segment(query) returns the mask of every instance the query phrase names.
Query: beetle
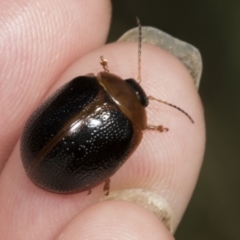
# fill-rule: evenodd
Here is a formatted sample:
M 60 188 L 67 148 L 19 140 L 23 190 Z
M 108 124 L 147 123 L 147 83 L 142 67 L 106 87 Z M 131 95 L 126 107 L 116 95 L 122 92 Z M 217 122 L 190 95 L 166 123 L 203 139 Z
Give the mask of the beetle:
M 96 75 L 90 74 L 83 76 L 78 76 L 63 86 L 37 108 L 30 117 L 26 123 L 22 134 L 20 146 L 22 163 L 27 174 L 34 184 L 46 190 L 57 193 L 73 193 L 88 190 L 90 194 L 92 188 L 104 182 L 104 190 L 108 195 L 110 187 L 110 177 L 115 173 L 137 148 L 141 141 L 143 134 L 142 130 L 149 129 L 157 130 L 161 132 L 169 130 L 161 126 L 153 126 L 147 124 L 146 108 L 150 100 L 155 100 L 169 105 L 176 108 L 184 113 L 193 122 L 192 118 L 184 111 L 176 106 L 147 95 L 139 84 L 141 79 L 140 71 L 141 51 L 141 24 L 137 19 L 139 28 L 139 76 L 138 81 L 130 78 L 125 80 L 109 72 L 107 61 L 102 57 L 100 62 L 104 70 Z

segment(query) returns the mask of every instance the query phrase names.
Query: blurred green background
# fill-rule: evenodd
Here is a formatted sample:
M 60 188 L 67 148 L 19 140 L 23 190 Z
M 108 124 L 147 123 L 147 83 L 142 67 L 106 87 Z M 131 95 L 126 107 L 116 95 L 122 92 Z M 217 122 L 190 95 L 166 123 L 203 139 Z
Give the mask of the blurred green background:
M 197 186 L 189 206 L 175 236 L 179 240 L 210 240 L 217 239 L 240 240 L 240 138 L 239 134 L 240 130 L 240 96 L 239 92 L 240 82 L 240 0 L 133 0 L 112 0 L 113 8 L 113 20 L 109 37 L 109 41 L 114 41 L 124 32 L 130 28 L 135 27 L 135 15 L 140 17 L 143 25 L 154 26 L 178 38 L 194 45 L 200 50 L 203 60 L 203 73 L 199 91 L 204 105 L 207 131 L 207 141 L 205 159 Z

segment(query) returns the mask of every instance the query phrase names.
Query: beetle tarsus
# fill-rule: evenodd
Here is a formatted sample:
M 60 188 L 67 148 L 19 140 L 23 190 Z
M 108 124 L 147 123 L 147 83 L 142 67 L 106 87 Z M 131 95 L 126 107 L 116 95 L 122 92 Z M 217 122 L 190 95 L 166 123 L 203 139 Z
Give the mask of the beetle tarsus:
M 147 128 L 147 130 L 155 130 L 161 132 L 168 132 L 169 130 L 170 129 L 163 127 L 165 126 L 160 125 L 156 126 L 152 125 L 148 125 Z
M 93 190 L 89 189 L 87 195 L 90 195 L 92 191 Z
M 108 196 L 109 195 L 110 185 L 110 179 L 107 179 L 105 182 L 103 189 L 104 192 L 106 192 L 105 195 Z
M 109 73 L 108 63 L 107 59 L 106 59 L 102 56 L 100 56 L 100 63 L 102 66 L 104 70 L 104 72 Z

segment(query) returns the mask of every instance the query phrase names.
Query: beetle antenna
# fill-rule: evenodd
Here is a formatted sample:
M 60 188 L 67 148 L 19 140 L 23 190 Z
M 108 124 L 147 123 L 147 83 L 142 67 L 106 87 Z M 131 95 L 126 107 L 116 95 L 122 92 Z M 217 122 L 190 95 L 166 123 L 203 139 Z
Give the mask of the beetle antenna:
M 154 100 L 167 105 L 176 109 L 183 113 L 184 115 L 188 117 L 189 120 L 193 123 L 194 123 L 194 121 L 190 115 L 182 109 L 181 108 L 177 106 L 162 100 L 154 98 L 153 96 L 148 96 L 149 101 L 150 100 Z
M 141 81 L 141 55 L 142 39 L 142 28 L 140 20 L 137 16 L 136 19 L 138 27 L 138 34 L 139 32 L 138 39 L 138 75 L 137 82 L 140 83 Z
M 104 70 L 104 72 L 109 73 L 108 63 L 107 59 L 106 59 L 102 56 L 100 56 L 100 63 L 102 66 Z

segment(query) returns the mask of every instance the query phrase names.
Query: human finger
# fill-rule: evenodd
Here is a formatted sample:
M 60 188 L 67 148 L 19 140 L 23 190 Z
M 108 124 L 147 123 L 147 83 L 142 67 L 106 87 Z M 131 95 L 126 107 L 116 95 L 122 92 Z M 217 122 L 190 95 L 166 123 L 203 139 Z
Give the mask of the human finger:
M 152 124 L 163 124 L 171 130 L 167 133 L 146 132 L 143 141 L 137 150 L 111 179 L 111 190 L 133 188 L 143 188 L 154 192 L 164 197 L 172 207 L 175 219 L 173 223 L 174 230 L 179 222 L 187 205 L 195 185 L 203 156 L 204 148 L 204 128 L 203 113 L 200 100 L 190 75 L 179 61 L 164 51 L 153 46 L 145 45 L 142 63 L 142 85 L 148 94 L 156 96 L 162 95 L 163 99 L 176 103 L 188 112 L 195 121 L 194 126 L 180 113 L 166 106 L 150 105 L 148 109 L 148 121 Z M 84 209 L 97 202 L 102 195 L 102 185 L 92 189 L 92 194 L 88 197 L 85 192 L 66 196 L 49 193 L 33 185 L 27 177 L 20 162 L 19 145 L 17 145 L 4 171 L 0 181 L 2 205 L 0 215 L 8 215 L 3 224 L 6 232 L 10 226 L 17 230 L 12 234 L 23 234 L 27 239 L 40 228 L 48 231 L 41 231 L 41 237 L 48 239 L 60 233 L 69 221 Z M 109 61 L 109 68 L 111 72 L 120 75 L 124 79 L 137 75 L 136 58 L 136 44 L 126 43 L 114 43 L 95 50 L 81 58 L 68 69 L 50 91 L 49 95 L 70 79 L 76 76 L 92 72 L 99 72 L 99 66 L 96 60 L 102 53 Z M 18 208 L 8 199 L 15 199 L 26 204 L 22 208 Z M 10 219 L 18 219 L 21 215 L 21 225 L 17 221 L 13 227 Z M 31 228 L 26 231 L 26 227 L 34 215 L 36 221 L 31 223 Z M 58 210 L 61 205 L 61 211 Z

